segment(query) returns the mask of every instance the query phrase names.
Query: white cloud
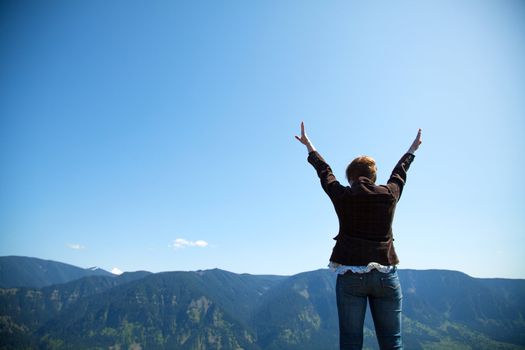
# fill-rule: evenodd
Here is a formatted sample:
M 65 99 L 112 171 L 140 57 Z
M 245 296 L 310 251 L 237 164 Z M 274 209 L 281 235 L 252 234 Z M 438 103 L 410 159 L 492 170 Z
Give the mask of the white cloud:
M 198 247 L 204 247 L 208 246 L 208 243 L 206 241 L 202 240 L 198 240 L 194 242 L 194 245 Z
M 124 272 L 123 271 L 116 267 L 113 267 L 111 271 L 111 273 L 116 275 L 120 275 Z
M 69 243 L 68 242 L 67 247 L 74 250 L 80 250 L 85 249 L 85 246 L 82 245 L 77 243 Z
M 196 247 L 203 248 L 207 246 L 208 246 L 208 242 L 207 242 L 203 240 L 191 241 L 181 238 L 176 238 L 170 246 L 176 249 L 178 248 L 191 247 Z

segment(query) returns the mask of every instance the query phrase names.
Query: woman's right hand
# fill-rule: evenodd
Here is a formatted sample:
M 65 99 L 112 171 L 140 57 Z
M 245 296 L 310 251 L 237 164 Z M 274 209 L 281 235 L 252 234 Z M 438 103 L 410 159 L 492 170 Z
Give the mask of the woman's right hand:
M 421 139 L 421 134 L 422 130 L 420 129 L 419 129 L 416 137 L 409 149 L 408 152 L 414 154 L 417 149 L 418 149 L 422 142 Z

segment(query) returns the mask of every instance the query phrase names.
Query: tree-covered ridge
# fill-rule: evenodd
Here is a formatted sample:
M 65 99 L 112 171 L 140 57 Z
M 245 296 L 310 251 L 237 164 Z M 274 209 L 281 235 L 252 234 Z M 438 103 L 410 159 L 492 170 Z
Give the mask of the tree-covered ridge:
M 328 270 L 311 271 L 287 277 L 236 274 L 216 269 L 196 272 L 128 273 L 118 276 L 89 276 L 66 283 L 40 288 L 0 288 L 0 349 L 293 349 L 336 349 L 338 340 L 337 315 L 335 300 L 335 276 Z M 525 280 L 477 279 L 455 271 L 429 271 L 399 270 L 404 296 L 404 340 L 406 349 L 525 349 Z M 365 344 L 368 349 L 377 349 L 371 321 L 368 317 L 365 326 Z

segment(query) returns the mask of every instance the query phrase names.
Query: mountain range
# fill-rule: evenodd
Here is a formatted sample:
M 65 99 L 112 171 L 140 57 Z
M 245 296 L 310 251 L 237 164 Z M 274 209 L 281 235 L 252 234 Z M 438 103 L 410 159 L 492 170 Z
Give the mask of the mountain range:
M 0 257 L 0 349 L 184 349 L 193 350 L 216 349 L 276 350 L 299 349 L 338 349 L 338 325 L 335 298 L 335 276 L 330 270 L 318 270 L 287 276 L 237 274 L 217 269 L 201 271 L 153 273 L 142 271 L 113 275 L 101 269 L 83 269 L 62 263 L 24 257 Z M 399 270 L 403 293 L 403 336 L 405 349 L 525 349 L 525 280 L 473 278 L 460 272 L 440 270 Z M 365 322 L 365 349 L 378 349 L 369 313 Z

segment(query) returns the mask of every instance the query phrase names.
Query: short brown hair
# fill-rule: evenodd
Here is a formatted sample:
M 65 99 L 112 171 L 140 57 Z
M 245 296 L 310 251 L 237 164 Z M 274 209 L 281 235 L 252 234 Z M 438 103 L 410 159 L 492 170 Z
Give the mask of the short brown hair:
M 347 180 L 350 182 L 354 182 L 360 177 L 366 177 L 375 183 L 376 179 L 377 171 L 376 163 L 374 159 L 368 156 L 361 156 L 356 158 L 347 166 L 346 173 Z

